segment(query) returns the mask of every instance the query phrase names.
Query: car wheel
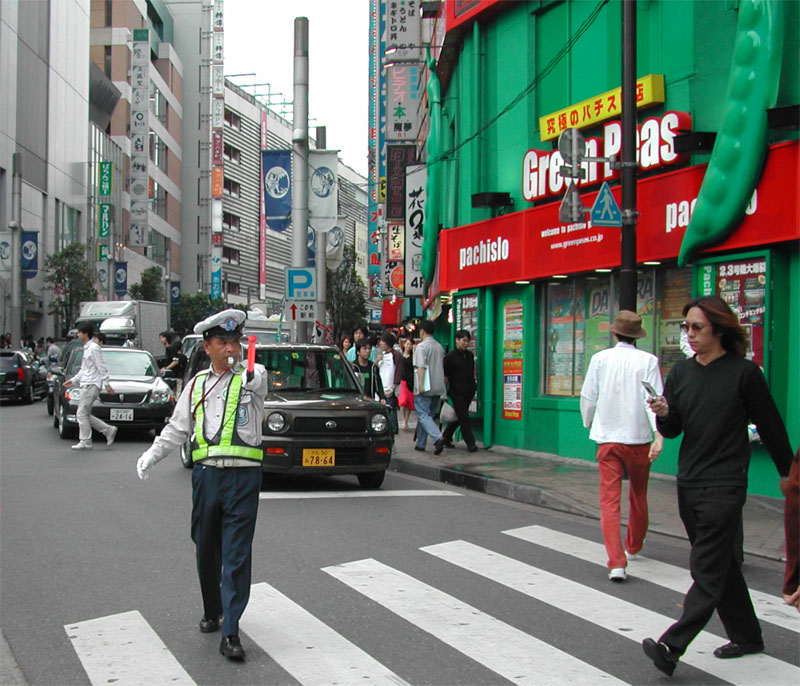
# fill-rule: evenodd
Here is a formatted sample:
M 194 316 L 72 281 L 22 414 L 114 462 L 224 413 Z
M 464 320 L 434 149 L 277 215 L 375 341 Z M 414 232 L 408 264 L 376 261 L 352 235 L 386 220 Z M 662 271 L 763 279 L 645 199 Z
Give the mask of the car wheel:
M 187 469 L 192 469 L 193 465 L 190 442 L 186 441 L 181 447 L 180 452 L 180 457 L 182 465 Z
M 59 427 L 59 414 L 58 410 L 54 408 L 53 417 L 53 424 L 54 428 L 58 429 Z
M 23 396 L 22 401 L 23 403 L 28 405 L 32 404 L 34 400 L 33 393 L 33 387 L 31 384 L 27 389 L 27 390 Z
M 53 416 L 54 414 L 54 399 L 52 395 L 47 395 L 47 411 L 48 415 Z
M 76 431 L 66 426 L 65 414 L 65 410 L 62 405 L 59 411 L 58 418 L 58 430 L 60 438 L 65 439 L 70 439 L 75 437 Z
M 385 471 L 380 471 L 378 472 L 373 472 L 361 473 L 357 475 L 358 480 L 361 487 L 369 489 L 377 489 L 382 485 L 385 475 Z

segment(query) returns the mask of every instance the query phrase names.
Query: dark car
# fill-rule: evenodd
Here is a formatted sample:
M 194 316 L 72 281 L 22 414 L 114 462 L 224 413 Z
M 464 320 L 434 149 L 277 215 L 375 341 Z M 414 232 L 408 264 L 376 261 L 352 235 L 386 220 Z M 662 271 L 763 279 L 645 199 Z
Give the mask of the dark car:
M 42 368 L 32 353 L 22 350 L 0 350 L 0 398 L 18 400 L 30 405 L 35 398 L 43 398 L 47 396 L 47 385 L 46 370 Z
M 385 405 L 364 396 L 359 382 L 351 366 L 335 346 L 309 344 L 271 343 L 256 345 L 256 360 L 268 370 L 268 393 L 265 399 L 265 418 L 262 432 L 264 453 L 262 469 L 265 474 L 355 475 L 364 488 L 378 488 L 382 483 L 391 458 L 394 439 L 389 422 L 389 412 Z M 187 374 L 193 375 L 208 365 L 208 358 L 194 349 Z M 192 467 L 188 446 L 184 446 L 181 455 L 184 466 Z
M 152 355 L 148 351 L 114 347 L 103 347 L 103 356 L 110 375 L 110 383 L 114 392 L 109 394 L 103 388 L 92 409 L 92 414 L 112 425 L 122 428 L 153 429 L 159 432 L 171 415 L 175 404 L 174 393 L 158 374 L 158 367 Z M 62 438 L 71 438 L 77 434 L 76 412 L 81 389 L 76 387 L 64 388 L 64 381 L 74 376 L 80 368 L 84 349 L 78 348 L 72 351 L 67 360 L 65 369 L 54 370 L 54 397 L 55 403 L 54 424 Z

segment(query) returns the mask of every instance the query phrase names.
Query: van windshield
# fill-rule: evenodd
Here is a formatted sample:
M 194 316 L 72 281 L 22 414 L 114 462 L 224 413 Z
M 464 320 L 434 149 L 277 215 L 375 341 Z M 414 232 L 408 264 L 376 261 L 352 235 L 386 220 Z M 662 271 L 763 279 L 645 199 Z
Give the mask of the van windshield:
M 290 391 L 313 391 L 330 390 L 362 392 L 348 366 L 349 364 L 337 349 L 323 350 L 261 350 L 257 351 L 257 362 L 263 365 L 269 371 L 269 392 Z

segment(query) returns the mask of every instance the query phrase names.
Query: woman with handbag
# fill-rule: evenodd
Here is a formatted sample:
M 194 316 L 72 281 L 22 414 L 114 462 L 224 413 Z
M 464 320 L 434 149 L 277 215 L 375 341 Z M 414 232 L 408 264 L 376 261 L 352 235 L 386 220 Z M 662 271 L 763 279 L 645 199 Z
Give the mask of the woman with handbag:
M 398 398 L 398 402 L 401 408 L 402 418 L 402 429 L 408 429 L 408 421 L 410 414 L 414 409 L 413 389 L 414 387 L 413 344 L 413 340 L 409 338 L 403 341 L 402 347 L 403 363 L 400 393 Z

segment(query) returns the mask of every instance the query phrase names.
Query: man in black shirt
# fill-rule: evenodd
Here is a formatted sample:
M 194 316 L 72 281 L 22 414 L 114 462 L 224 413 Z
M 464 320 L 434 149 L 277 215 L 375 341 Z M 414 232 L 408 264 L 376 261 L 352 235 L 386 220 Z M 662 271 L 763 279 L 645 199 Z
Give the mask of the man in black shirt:
M 372 346 L 366 338 L 360 338 L 354 343 L 355 355 L 355 360 L 352 367 L 360 374 L 360 379 L 364 394 L 371 399 L 380 401 L 385 403 L 386 399 L 380 375 L 376 365 L 370 361 Z
M 474 355 L 468 348 L 471 339 L 468 330 L 461 329 L 455 333 L 455 348 L 444 357 L 443 365 L 448 387 L 448 395 L 452 402 L 458 420 L 448 423 L 443 432 L 444 447 L 454 448 L 452 441 L 456 429 L 460 427 L 462 436 L 470 453 L 478 450 L 471 428 L 469 417 L 469 405 L 476 392 Z
M 746 424 L 752 420 L 783 481 L 787 477 L 793 456 L 786 430 L 759 367 L 745 358 L 746 340 L 737 315 L 717 295 L 695 299 L 684 307 L 685 323 L 681 324 L 696 355 L 675 365 L 668 376 L 663 395 L 651 402 L 660 434 L 671 439 L 683 433 L 678 466 L 678 506 L 691 544 L 690 571 L 694 582 L 686 596 L 681 617 L 658 640 L 644 639 L 643 650 L 661 672 L 671 675 L 689 644 L 706 625 L 716 608 L 730 641 L 713 652 L 717 658 L 726 659 L 763 651 L 764 647 L 761 631 L 736 554 L 738 529 L 746 496 L 750 449 Z

